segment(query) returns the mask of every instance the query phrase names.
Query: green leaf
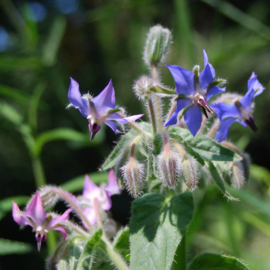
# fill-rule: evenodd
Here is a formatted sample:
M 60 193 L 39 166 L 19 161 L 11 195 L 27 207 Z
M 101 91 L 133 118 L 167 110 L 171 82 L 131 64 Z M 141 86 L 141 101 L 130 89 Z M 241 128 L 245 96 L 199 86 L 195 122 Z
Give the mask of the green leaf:
M 82 252 L 79 258 L 78 264 L 76 268 L 76 270 L 90 270 L 92 267 L 93 262 L 94 258 L 94 254 L 97 247 L 98 246 L 102 236 L 102 229 L 99 229 L 93 233 L 91 237 L 87 242 L 84 247 Z
M 122 136 L 120 140 L 117 144 L 114 149 L 110 154 L 101 167 L 102 170 L 106 170 L 111 168 L 117 165 L 118 162 L 122 159 L 126 152 L 129 147 L 131 147 L 132 141 L 133 141 L 137 143 L 141 140 L 141 134 L 140 134 L 136 131 L 132 129 L 130 129 L 126 134 Z M 151 125 L 145 122 L 138 123 L 138 125 L 141 129 L 142 129 L 150 133 L 151 133 Z
M 219 173 L 214 165 L 210 160 L 208 163 L 208 168 L 210 172 L 213 179 L 217 185 L 219 189 L 225 197 L 229 200 L 233 200 L 237 201 L 238 199 L 233 197 L 227 190 L 226 192 L 226 190 L 223 179 L 220 177 Z
M 0 238 L 0 254 L 1 256 L 13 254 L 23 254 L 35 251 L 35 248 L 34 248 L 29 244 L 24 243 L 15 241 L 8 240 L 6 239 Z
M 212 161 L 239 161 L 243 159 L 238 155 L 238 154 L 231 150 L 222 146 L 214 140 L 206 136 L 199 134 L 197 134 L 194 138 L 192 135 L 189 130 L 181 128 L 173 127 L 169 129 L 170 133 L 170 136 L 175 137 L 179 136 L 195 151 L 205 160 Z
M 57 265 L 57 270 L 76 270 L 77 264 L 78 264 L 78 260 L 82 252 L 83 248 L 83 243 L 79 237 L 73 237 L 75 238 L 68 239 L 68 244 L 62 247 L 66 249 L 62 251 L 58 251 L 63 253 L 62 256 L 64 257 L 60 258 L 60 259 Z
M 40 58 L 35 56 L 25 57 L 19 57 L 6 55 L 0 57 L 0 70 L 3 71 L 11 71 L 15 70 L 17 71 L 24 70 L 22 71 L 29 70 L 34 70 L 39 69 L 43 66 L 42 65 Z
M 194 259 L 191 264 L 188 270 L 236 270 L 248 270 L 249 268 L 238 259 L 232 257 L 216 254 L 207 253 L 203 253 Z
M 30 102 L 28 110 L 28 122 L 34 131 L 35 130 L 37 126 L 37 114 L 40 102 L 40 99 L 42 94 L 46 88 L 46 85 L 42 82 L 36 86 L 36 87 L 31 97 L 30 99 L 29 97 Z
M 114 239 L 113 244 L 113 249 L 122 255 L 123 258 L 127 261 L 131 260 L 130 259 L 129 241 L 129 228 L 127 227 L 118 232 Z
M 170 133 L 170 137 L 172 138 L 180 144 L 188 154 L 192 156 L 203 166 L 204 166 L 204 161 L 199 154 L 192 149 L 182 138 L 182 137 L 175 133 Z
M 62 17 L 57 17 L 53 23 L 52 27 L 49 34 L 48 39 L 44 46 L 43 51 L 42 59 L 44 64 L 47 66 L 51 66 L 55 64 L 58 51 L 66 28 L 66 21 L 65 17 L 61 16 Z
M 81 191 L 83 188 L 84 181 L 85 179 L 85 175 L 81 175 L 61 185 L 62 188 L 67 191 L 72 193 L 74 192 Z M 105 173 L 93 173 L 89 174 L 90 179 L 96 184 L 106 183 L 108 180 L 108 173 L 104 172 Z
M 5 217 L 5 215 L 11 211 L 12 209 L 12 201 L 15 201 L 19 207 L 20 206 L 24 205 L 28 202 L 29 198 L 28 196 L 16 196 L 12 197 L 8 197 L 0 201 L 0 220 Z
M 133 213 L 130 224 L 131 261 L 131 270 L 139 270 L 143 269 L 152 270 L 162 270 L 171 269 L 171 268 L 176 250 L 182 238 L 182 232 L 191 220 L 193 213 L 193 199 L 191 193 L 182 193 L 181 195 L 172 197 L 165 197 L 164 195 L 155 193 L 149 193 L 133 201 L 132 208 Z
M 81 142 L 83 143 L 88 142 L 90 146 L 91 145 L 96 145 L 100 143 L 102 139 L 102 137 L 97 137 L 97 140 L 91 141 L 90 143 L 88 134 L 85 134 L 69 128 L 57 128 L 59 129 L 51 130 L 47 131 L 40 134 L 36 139 L 35 152 L 37 156 L 39 156 L 41 152 L 43 146 L 48 142 L 59 140 L 63 140 Z

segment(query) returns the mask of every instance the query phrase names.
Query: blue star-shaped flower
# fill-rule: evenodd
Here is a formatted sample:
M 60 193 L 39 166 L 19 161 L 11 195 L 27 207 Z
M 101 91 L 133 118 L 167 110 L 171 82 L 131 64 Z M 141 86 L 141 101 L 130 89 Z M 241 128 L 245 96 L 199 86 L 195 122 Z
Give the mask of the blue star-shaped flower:
M 212 65 L 208 62 L 208 58 L 205 50 L 203 50 L 204 64 L 204 68 L 197 79 L 194 72 L 186 70 L 179 66 L 173 65 L 165 65 L 170 71 L 175 81 L 176 90 L 177 94 L 182 96 L 177 98 L 176 102 L 177 102 L 176 108 L 174 112 L 168 121 L 165 126 L 173 125 L 177 123 L 177 117 L 180 111 L 186 107 L 187 107 L 184 113 L 184 117 L 187 125 L 194 137 L 200 128 L 202 120 L 202 114 L 201 109 L 207 118 L 207 113 L 213 113 L 213 110 L 208 106 L 207 102 L 212 96 L 225 91 L 225 88 L 220 88 L 215 85 L 211 86 L 210 84 L 214 81 L 215 77 L 215 71 Z
M 93 140 L 94 136 L 100 130 L 102 122 L 108 126 L 116 133 L 121 133 L 117 128 L 116 123 L 125 124 L 134 121 L 139 118 L 143 116 L 143 114 L 126 117 L 121 117 L 117 111 L 115 101 L 115 94 L 112 82 L 111 80 L 102 92 L 97 96 L 93 98 L 88 94 L 82 96 L 79 89 L 79 84 L 75 80 L 71 78 L 70 86 L 68 92 L 68 98 L 70 102 L 70 106 L 72 106 L 79 110 L 82 115 L 87 118 L 89 122 L 90 140 Z
M 254 121 L 252 103 L 256 97 L 263 92 L 264 88 L 257 78 L 257 75 L 253 72 L 248 82 L 248 90 L 244 97 L 239 101 L 238 99 L 233 105 L 229 105 L 224 103 L 219 103 L 211 105 L 212 108 L 214 108 L 217 115 L 221 121 L 218 132 L 216 134 L 215 139 L 219 142 L 223 141 L 227 137 L 229 128 L 232 123 L 237 122 L 243 125 L 244 127 L 249 126 L 254 132 L 258 130 L 256 126 Z

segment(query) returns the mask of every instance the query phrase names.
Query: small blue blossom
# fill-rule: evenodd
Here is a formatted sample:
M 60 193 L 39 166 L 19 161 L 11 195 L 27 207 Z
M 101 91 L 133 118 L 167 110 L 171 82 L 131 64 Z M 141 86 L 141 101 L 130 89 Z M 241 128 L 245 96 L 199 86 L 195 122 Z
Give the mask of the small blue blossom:
M 186 70 L 179 66 L 173 65 L 165 65 L 170 71 L 175 81 L 176 92 L 179 96 L 176 101 L 177 102 L 175 110 L 168 121 L 165 126 L 173 125 L 177 123 L 177 117 L 180 111 L 185 108 L 184 117 L 187 125 L 193 136 L 195 136 L 201 126 L 202 118 L 202 112 L 208 117 L 207 113 L 213 113 L 213 110 L 208 106 L 207 102 L 212 96 L 220 93 L 225 91 L 225 88 L 220 88 L 216 85 L 211 85 L 215 78 L 215 71 L 212 65 L 208 62 L 208 58 L 205 50 L 203 50 L 204 64 L 204 68 L 197 78 L 194 72 Z
M 134 121 L 143 116 L 143 114 L 127 117 L 123 117 L 119 113 L 120 110 L 116 108 L 115 99 L 115 94 L 112 82 L 111 80 L 102 92 L 97 96 L 93 98 L 90 94 L 86 94 L 82 96 L 79 89 L 79 84 L 75 80 L 71 78 L 70 86 L 68 92 L 68 98 L 70 102 L 68 108 L 71 106 L 79 110 L 84 117 L 88 119 L 89 125 L 90 136 L 90 140 L 93 140 L 94 136 L 100 130 L 102 122 L 103 123 L 110 127 L 116 134 L 121 133 L 117 128 L 116 123 L 125 124 Z
M 215 111 L 221 122 L 219 128 L 218 132 L 216 134 L 215 139 L 219 142 L 223 141 L 227 137 L 229 128 L 232 123 L 237 122 L 243 125 L 244 127 L 249 126 L 255 132 L 258 130 L 255 124 L 254 118 L 252 114 L 253 114 L 253 110 L 252 103 L 257 96 L 263 92 L 264 88 L 257 78 L 257 75 L 253 72 L 251 76 L 248 81 L 248 90 L 244 97 L 240 101 L 236 100 L 233 105 L 229 105 L 224 103 L 219 103 L 211 105 L 211 106 Z

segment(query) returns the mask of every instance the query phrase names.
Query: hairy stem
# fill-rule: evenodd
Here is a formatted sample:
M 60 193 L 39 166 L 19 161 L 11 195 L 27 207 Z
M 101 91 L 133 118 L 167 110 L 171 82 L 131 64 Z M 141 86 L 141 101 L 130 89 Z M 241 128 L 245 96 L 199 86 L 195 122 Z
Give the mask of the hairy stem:
M 156 96 L 155 97 L 155 108 L 156 116 L 158 127 L 158 131 L 161 132 L 162 128 L 162 114 L 163 114 L 162 110 L 162 106 L 160 97 Z M 151 68 L 151 73 L 152 77 L 155 81 L 159 81 L 159 74 L 157 65 L 152 65 Z
M 66 220 L 68 221 L 63 222 L 63 225 L 67 227 L 68 229 L 72 228 L 71 229 L 76 232 L 80 235 L 84 237 L 89 237 L 89 233 L 84 230 L 77 225 L 70 221 L 70 220 Z
M 54 187 L 52 187 L 52 191 L 56 194 L 57 194 L 71 206 L 78 215 L 85 223 L 89 229 L 90 231 L 94 231 L 94 227 L 91 224 L 87 218 L 84 214 L 82 210 L 76 203 L 73 198 L 69 193 L 65 191 L 60 188 Z
M 150 116 L 152 124 L 153 132 L 154 137 L 156 133 L 156 125 L 155 112 L 152 99 L 150 97 L 148 100 L 148 104 Z
M 46 181 L 44 172 L 43 167 L 41 161 L 39 157 L 32 157 L 32 163 L 33 171 L 35 179 L 36 187 L 38 188 L 42 186 L 46 185 Z

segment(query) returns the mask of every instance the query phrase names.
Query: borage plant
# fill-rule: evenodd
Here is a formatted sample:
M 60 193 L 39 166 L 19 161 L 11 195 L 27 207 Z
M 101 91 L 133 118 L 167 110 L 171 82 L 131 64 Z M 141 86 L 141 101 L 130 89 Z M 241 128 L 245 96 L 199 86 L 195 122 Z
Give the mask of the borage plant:
M 143 115 L 127 116 L 123 109 L 116 107 L 114 90 L 112 82 L 96 97 L 86 94 L 82 95 L 77 82 L 72 78 L 68 93 L 69 107 L 75 107 L 88 120 L 91 141 L 99 131 L 102 123 L 106 124 L 116 133 L 121 133 L 121 138 L 112 152 L 101 167 L 104 171 L 109 170 L 108 184 L 96 185 L 86 175 L 82 196 L 75 196 L 56 186 L 46 186 L 37 191 L 28 204 L 25 211 L 20 211 L 16 203 L 13 204 L 13 218 L 19 225 L 30 225 L 35 233 L 39 249 L 50 230 L 59 230 L 64 237 L 47 260 L 47 269 L 68 269 L 72 270 L 91 269 L 102 269 L 104 263 L 109 263 L 106 269 L 160 270 L 173 269 L 249 269 L 242 262 L 234 257 L 216 254 L 205 253 L 196 257 L 188 264 L 186 257 L 186 235 L 187 227 L 193 216 L 194 208 L 192 191 L 196 188 L 199 181 L 214 182 L 228 200 L 237 200 L 225 189 L 228 184 L 240 189 L 248 176 L 249 160 L 234 144 L 226 140 L 230 125 L 236 122 L 257 131 L 253 116 L 255 97 L 265 90 L 253 72 L 248 82 L 248 90 L 244 98 L 237 94 L 225 93 L 227 81 L 216 76 L 214 68 L 209 62 L 206 52 L 203 50 L 204 67 L 201 72 L 198 64 L 190 71 L 175 65 L 166 65 L 175 80 L 175 90 L 163 85 L 160 79 L 160 67 L 165 63 L 172 39 L 170 31 L 158 25 L 150 29 L 144 51 L 144 59 L 151 74 L 141 76 L 134 84 L 134 93 L 147 107 L 148 122 L 141 121 L 134 123 Z M 132 204 L 132 214 L 129 226 L 117 231 L 107 213 L 112 205 L 111 196 L 120 192 L 125 187 L 135 199 Z M 44 211 L 53 207 L 59 199 L 65 201 L 69 209 L 61 216 L 54 213 L 48 213 Z M 163 99 L 170 99 L 170 108 L 166 114 L 163 105 Z M 123 127 L 117 127 L 117 123 L 128 124 L 131 128 L 125 133 Z M 75 215 L 80 220 L 79 224 L 68 219 L 69 215 Z

